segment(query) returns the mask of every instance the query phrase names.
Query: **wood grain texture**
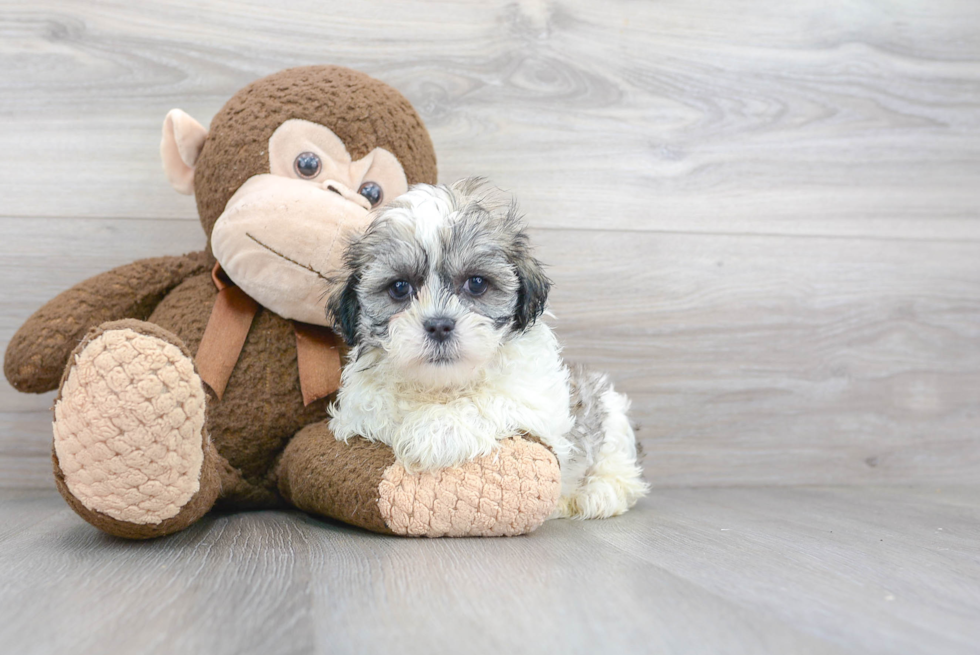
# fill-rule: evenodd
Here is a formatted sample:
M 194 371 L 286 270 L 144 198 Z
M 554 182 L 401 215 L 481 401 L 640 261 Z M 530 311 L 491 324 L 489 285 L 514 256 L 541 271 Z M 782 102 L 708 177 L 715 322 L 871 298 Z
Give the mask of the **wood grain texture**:
M 647 453 L 646 470 L 654 485 L 972 483 L 980 478 L 980 138 L 980 5 L 965 0 L 895 3 L 869 0 L 776 2 L 376 2 L 358 9 L 343 3 L 189 2 L 145 3 L 0 0 L 0 285 L 0 348 L 40 303 L 81 279 L 136 258 L 199 249 L 203 243 L 192 199 L 175 194 L 163 178 L 157 148 L 165 111 L 179 105 L 206 123 L 232 92 L 257 77 L 290 65 L 329 62 L 356 67 L 394 84 L 419 108 L 435 140 L 443 181 L 480 173 L 515 191 L 528 215 L 543 259 L 552 265 L 554 322 L 571 358 L 610 371 L 619 388 L 631 395 Z M 49 487 L 50 396 L 20 396 L 0 383 L 0 487 Z
M 192 217 L 192 204 L 176 201 L 159 172 L 156 150 L 163 115 L 178 104 L 205 123 L 235 90 L 260 76 L 291 65 L 327 61 L 359 68 L 397 86 L 419 108 L 433 134 L 444 180 L 480 173 L 519 191 L 528 209 L 548 226 L 611 227 L 651 230 L 965 238 L 980 238 L 975 209 L 980 165 L 980 6 L 970 0 L 894 3 L 877 0 L 779 2 L 464 2 L 374 2 L 360 10 L 343 3 L 276 3 L 186 0 L 168 3 L 4 1 L 0 22 L 0 112 L 5 119 L 0 127 L 0 214 L 109 217 Z M 49 193 L 54 179 L 65 193 Z
M 0 223 L 0 279 L 5 280 L 0 293 L 0 352 L 4 352 L 11 337 L 30 315 L 49 299 L 75 284 L 111 268 L 142 258 L 169 254 L 176 255 L 204 248 L 204 235 L 196 222 L 180 220 L 118 220 L 54 219 L 39 217 L 2 217 Z M 19 394 L 4 379 L 0 384 L 0 487 L 53 487 L 50 458 L 52 406 L 56 394 Z
M 673 234 L 535 229 L 531 235 L 557 284 L 552 296 L 553 325 L 566 348 L 566 358 L 609 372 L 619 388 L 631 396 L 645 451 L 647 476 L 655 486 L 758 484 L 864 484 L 918 482 L 974 483 L 980 480 L 977 391 L 980 387 L 980 274 L 973 243 L 788 237 L 784 236 Z M 7 486 L 50 486 L 50 395 L 26 398 L 7 387 L 0 391 L 0 429 L 8 447 L 2 464 Z M 150 221 L 38 219 L 46 230 L 63 238 L 135 242 L 134 255 L 159 248 L 172 255 L 200 247 L 201 230 L 188 221 Z M 52 294 L 116 261 L 79 256 L 69 258 L 72 267 L 47 272 L 39 255 L 2 252 L 7 263 L 0 271 L 13 281 L 9 314 L 0 321 L 5 339 L 40 304 L 33 294 L 40 285 Z M 0 226 L 15 236 L 24 222 L 0 218 Z M 130 254 L 116 253 L 122 264 Z
M 107 537 L 76 518 L 57 496 L 43 491 L 0 491 L 0 639 L 6 651 L 24 654 L 57 652 L 232 653 L 526 653 L 559 652 L 784 654 L 789 653 L 888 653 L 941 655 L 974 652 L 980 633 L 980 509 L 978 488 L 942 489 L 662 489 L 622 518 L 590 522 L 552 521 L 528 537 L 484 540 L 411 540 L 379 536 L 293 513 L 267 512 L 210 517 L 183 533 L 154 542 L 132 543 Z

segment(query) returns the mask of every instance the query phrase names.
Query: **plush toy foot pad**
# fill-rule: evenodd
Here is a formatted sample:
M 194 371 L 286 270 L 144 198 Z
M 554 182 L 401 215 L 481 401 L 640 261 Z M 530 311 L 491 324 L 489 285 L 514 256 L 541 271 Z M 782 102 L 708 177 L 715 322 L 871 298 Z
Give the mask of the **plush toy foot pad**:
M 412 475 L 398 462 L 386 469 L 380 486 L 379 508 L 389 528 L 396 534 L 408 536 L 510 536 L 528 533 L 540 526 L 553 511 L 560 492 L 560 472 L 553 454 L 545 446 L 518 438 L 506 439 L 494 453 L 456 467 Z
M 178 346 L 143 330 L 126 327 L 92 332 L 73 357 L 54 410 L 54 450 L 68 491 L 87 509 L 132 524 L 158 524 L 175 516 L 199 492 L 204 455 L 205 390 L 189 356 Z

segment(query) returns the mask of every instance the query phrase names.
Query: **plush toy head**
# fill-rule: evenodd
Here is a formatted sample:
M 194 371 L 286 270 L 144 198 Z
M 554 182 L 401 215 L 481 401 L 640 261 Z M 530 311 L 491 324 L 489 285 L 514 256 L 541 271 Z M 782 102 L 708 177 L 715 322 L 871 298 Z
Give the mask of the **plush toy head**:
M 165 121 L 161 151 L 169 180 L 180 192 L 194 193 L 211 252 L 229 277 L 251 297 L 283 317 L 326 326 L 323 308 L 325 296 L 335 283 L 334 274 L 340 267 L 347 232 L 366 228 L 369 212 L 406 191 L 409 184 L 436 182 L 435 154 L 429 135 L 411 104 L 393 88 L 364 74 L 336 66 L 313 66 L 285 70 L 254 82 L 235 94 L 214 118 L 209 131 L 179 109 L 169 113 Z

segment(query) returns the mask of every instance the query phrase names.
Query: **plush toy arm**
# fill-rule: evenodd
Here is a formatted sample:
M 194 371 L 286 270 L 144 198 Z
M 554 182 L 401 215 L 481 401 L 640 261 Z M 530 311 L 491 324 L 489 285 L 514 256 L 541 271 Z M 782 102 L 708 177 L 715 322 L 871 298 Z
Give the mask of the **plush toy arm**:
M 165 295 L 187 277 L 209 270 L 205 252 L 198 252 L 176 257 L 163 257 L 140 260 L 105 272 L 82 282 L 52 299 L 31 316 L 12 338 L 7 348 L 4 363 L 4 373 L 11 385 L 21 392 L 40 393 L 57 389 L 70 354 L 90 329 L 104 322 L 129 318 L 145 320 Z
M 528 533 L 540 526 L 556 508 L 561 486 L 559 467 L 554 454 L 540 443 L 518 437 L 503 440 L 494 452 L 459 466 L 415 475 L 409 473 L 399 464 L 388 446 L 358 438 L 351 439 L 348 443 L 338 442 L 324 422 L 308 426 L 299 432 L 286 448 L 278 467 L 278 489 L 285 499 L 300 509 L 339 520 L 377 532 L 407 536 L 510 536 Z

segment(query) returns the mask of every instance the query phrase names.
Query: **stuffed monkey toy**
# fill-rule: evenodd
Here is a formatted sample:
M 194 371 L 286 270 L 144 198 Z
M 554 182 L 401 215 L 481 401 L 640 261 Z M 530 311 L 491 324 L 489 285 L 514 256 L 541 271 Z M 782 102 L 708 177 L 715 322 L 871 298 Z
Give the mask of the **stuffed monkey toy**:
M 373 210 L 405 192 L 412 183 L 436 183 L 436 161 L 430 137 L 412 105 L 394 89 L 359 72 L 329 65 L 289 69 L 254 82 L 235 94 L 212 120 L 209 131 L 179 109 L 165 118 L 161 149 L 166 175 L 177 190 L 195 196 L 208 247 L 202 252 L 140 260 L 93 277 L 60 294 L 32 315 L 10 341 L 3 366 L 6 377 L 18 391 L 36 393 L 59 389 L 54 408 L 52 456 L 57 487 L 70 506 L 86 521 L 112 535 L 138 539 L 169 535 L 192 524 L 218 504 L 229 508 L 295 507 L 383 533 L 422 536 L 517 535 L 536 529 L 552 512 L 559 496 L 560 478 L 556 457 L 541 444 L 515 435 L 490 456 L 453 468 L 412 476 L 397 462 L 388 446 L 359 439 L 339 443 L 326 427 L 328 404 L 338 386 L 345 345 L 330 330 L 325 301 L 335 286 L 347 236 L 367 226 Z

